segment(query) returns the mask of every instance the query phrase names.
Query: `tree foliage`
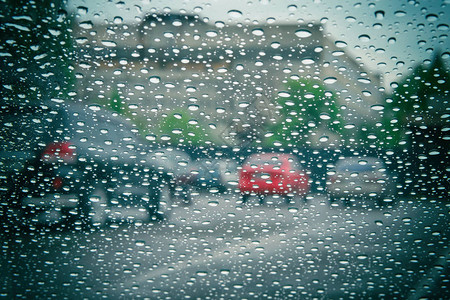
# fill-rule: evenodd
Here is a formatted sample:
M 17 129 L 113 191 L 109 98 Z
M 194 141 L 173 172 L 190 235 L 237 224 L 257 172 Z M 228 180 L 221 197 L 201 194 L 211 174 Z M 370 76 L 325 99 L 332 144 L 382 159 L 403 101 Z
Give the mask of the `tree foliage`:
M 443 108 L 448 107 L 448 98 L 450 93 L 450 74 L 440 54 L 436 52 L 429 66 L 422 64 L 416 66 L 411 73 L 400 81 L 393 93 L 392 98 L 393 101 L 392 106 L 396 112 L 396 116 L 400 122 L 400 126 L 408 123 L 415 122 L 418 116 L 424 117 L 428 123 L 437 121 L 429 116 L 440 112 L 439 107 Z M 445 100 L 447 103 L 443 103 Z
M 299 80 L 290 80 L 286 85 L 287 89 L 283 96 L 276 99 L 277 106 L 279 110 L 279 117 L 275 124 L 269 128 L 270 133 L 266 143 L 271 144 L 278 142 L 285 146 L 305 146 L 310 139 L 312 131 L 321 130 L 339 134 L 342 128 L 342 124 L 340 114 L 335 95 L 330 91 L 318 80 L 304 79 Z
M 186 111 L 178 110 L 180 111 L 173 111 L 163 119 L 160 125 L 160 133 L 162 141 L 173 145 L 182 146 L 201 146 L 206 144 L 207 139 L 209 135 L 205 128 L 204 128 L 191 118 L 190 114 Z
M 391 102 L 387 109 L 384 122 L 386 130 L 387 144 L 395 147 L 404 138 L 404 134 L 408 127 L 417 125 L 436 126 L 444 125 L 447 121 L 443 116 L 448 113 L 449 107 L 448 103 L 450 94 L 450 76 L 448 68 L 445 64 L 440 53 L 436 52 L 431 60 L 428 60 L 428 65 L 422 63 L 414 67 L 411 73 L 398 82 L 391 96 Z

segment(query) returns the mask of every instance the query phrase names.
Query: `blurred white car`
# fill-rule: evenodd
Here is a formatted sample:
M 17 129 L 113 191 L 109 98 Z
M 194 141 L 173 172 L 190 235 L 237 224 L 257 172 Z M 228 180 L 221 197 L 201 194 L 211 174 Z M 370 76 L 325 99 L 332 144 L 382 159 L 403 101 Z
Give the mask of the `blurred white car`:
M 220 174 L 220 178 L 222 185 L 228 189 L 233 189 L 237 188 L 239 178 L 238 169 L 238 164 L 235 160 L 231 159 L 221 159 L 216 161 L 216 168 Z
M 384 163 L 381 159 L 374 157 L 341 157 L 338 161 L 333 169 L 328 172 L 327 185 L 327 190 L 330 197 L 330 201 L 343 200 L 347 205 L 352 198 L 362 198 L 373 199 L 381 205 L 393 201 L 395 194 L 395 177 L 389 173 Z

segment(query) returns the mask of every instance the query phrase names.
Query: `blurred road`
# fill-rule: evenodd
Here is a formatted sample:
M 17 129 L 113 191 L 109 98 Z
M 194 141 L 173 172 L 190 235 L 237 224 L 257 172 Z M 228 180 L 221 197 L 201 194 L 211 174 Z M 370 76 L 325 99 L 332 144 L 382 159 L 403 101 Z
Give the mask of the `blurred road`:
M 267 204 L 260 206 L 255 199 L 245 206 L 240 205 L 235 194 L 204 194 L 194 195 L 194 205 L 175 207 L 169 220 L 163 223 L 135 223 L 113 224 L 107 229 L 85 232 L 80 230 L 66 231 L 44 229 L 1 235 L 2 257 L 1 294 L 10 298 L 105 298 L 196 299 L 251 299 L 270 298 L 274 299 L 325 298 L 360 298 L 418 299 L 422 296 L 449 298 L 449 203 L 424 200 L 400 200 L 391 208 L 378 208 L 370 203 L 359 202 L 348 208 L 341 204 L 330 206 L 325 195 L 312 194 L 306 204 L 298 202 L 287 205 L 280 199 L 269 199 Z

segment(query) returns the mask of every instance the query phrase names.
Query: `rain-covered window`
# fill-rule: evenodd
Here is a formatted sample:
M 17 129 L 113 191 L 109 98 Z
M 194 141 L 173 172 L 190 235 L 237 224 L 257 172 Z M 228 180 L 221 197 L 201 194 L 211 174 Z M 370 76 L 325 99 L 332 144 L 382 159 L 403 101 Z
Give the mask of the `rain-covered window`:
M 450 4 L 447 0 L 425 1 L 255 0 L 251 1 L 61 0 L 31 1 L 3 1 L 0 7 L 0 196 L 1 296 L 6 298 L 171 299 L 450 299 L 449 266 L 449 119 L 450 75 L 449 28 Z

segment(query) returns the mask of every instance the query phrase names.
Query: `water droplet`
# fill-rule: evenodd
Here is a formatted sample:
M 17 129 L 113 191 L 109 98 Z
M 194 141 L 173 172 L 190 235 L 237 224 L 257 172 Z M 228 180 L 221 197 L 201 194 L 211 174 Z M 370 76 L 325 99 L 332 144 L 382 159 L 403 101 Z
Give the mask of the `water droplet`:
M 398 10 L 400 11 L 395 11 L 394 14 L 396 17 L 401 17 L 406 16 L 406 12 L 404 11 Z
M 227 111 L 223 108 L 217 108 L 216 111 L 217 113 L 221 114 L 226 112 Z
M 344 125 L 344 128 L 347 129 L 351 129 L 355 128 L 355 125 L 353 124 L 348 124 Z
M 332 56 L 336 57 L 345 55 L 345 52 L 341 50 L 337 50 L 339 51 L 334 51 L 332 52 Z
M 322 142 L 326 142 L 330 139 L 329 138 L 328 136 L 323 136 L 319 138 L 319 141 Z
M 264 35 L 264 31 L 263 30 L 258 28 L 259 29 L 256 29 L 252 30 L 252 34 L 256 36 L 262 36 Z
M 378 10 L 375 12 L 375 16 L 378 20 L 382 20 L 384 17 L 385 16 L 385 12 L 382 10 Z
M 396 38 L 392 37 L 388 39 L 388 43 L 391 44 L 395 44 L 396 42 Z
M 378 105 L 373 105 L 372 104 L 371 109 L 376 111 L 380 111 L 384 110 L 384 106 L 382 105 L 376 104 Z
M 83 28 L 84 29 L 92 29 L 93 27 L 93 23 L 90 21 L 83 21 L 85 22 L 81 22 L 79 25 L 79 27 Z
M 429 14 L 426 16 L 426 20 L 430 22 L 433 22 L 438 20 L 438 16 L 435 14 Z
M 49 30 L 50 34 L 57 37 L 58 36 L 62 33 L 61 32 L 60 30 L 50 29 Z
M 238 10 L 229 10 L 227 14 L 228 14 L 229 17 L 234 18 L 238 18 L 242 16 L 242 12 Z
M 133 87 L 137 90 L 143 90 L 146 88 L 142 85 L 140 85 L 138 84 Z
M 215 31 L 207 31 L 206 34 L 208 37 L 215 37 L 219 34 Z
M 160 83 L 161 80 L 160 77 L 156 76 L 153 76 L 149 78 L 149 81 L 152 83 L 156 83 L 154 84 L 159 83 Z
M 146 242 L 145 244 L 145 241 L 141 240 L 137 240 L 135 243 L 135 245 L 140 247 L 145 246 Z
M 225 23 L 221 21 L 217 21 L 216 23 L 215 21 L 215 26 L 218 28 L 224 28 L 225 27 Z
M 333 77 L 328 77 L 324 79 L 324 83 L 327 84 L 332 84 L 336 82 L 337 82 L 337 78 Z
M 206 271 L 197 271 L 196 274 L 201 277 L 207 276 L 208 274 L 208 272 Z
M 94 105 L 89 105 L 88 108 L 93 111 L 99 111 L 101 108 L 101 106 L 96 104 L 92 104 Z
M 174 20 L 172 23 L 173 26 L 178 27 L 182 26 L 182 22 L 179 20 Z
M 347 47 L 347 43 L 343 41 L 336 41 L 335 44 L 338 48 L 343 48 Z
M 376 220 L 375 223 L 377 226 L 383 226 L 384 225 L 382 221 L 380 220 Z
M 146 140 L 153 141 L 154 141 L 156 140 L 156 136 L 152 134 L 147 135 L 145 136 Z
M 88 10 L 88 8 L 83 6 L 78 6 L 77 9 L 78 14 L 83 15 L 87 14 Z
M 447 31 L 449 30 L 449 26 L 446 24 L 439 24 L 437 27 L 438 30 L 443 31 Z
M 188 109 L 191 111 L 197 111 L 199 109 L 199 105 L 192 104 L 188 106 Z
M 280 47 L 282 45 L 278 42 L 273 42 L 272 44 L 271 42 L 271 47 L 274 49 L 276 49 Z
M 288 8 L 288 11 L 293 12 L 297 10 L 297 6 L 295 5 L 290 5 L 286 8 Z
M 301 60 L 302 64 L 309 65 L 313 64 L 316 62 L 312 59 L 310 58 L 306 58 Z
M 298 29 L 295 33 L 296 36 L 302 38 L 306 38 L 311 36 L 313 34 L 310 31 L 303 29 L 299 30 Z
M 312 127 L 310 128 L 316 127 L 316 123 L 313 121 L 309 121 L 307 125 L 309 126 L 307 127 Z
M 197 87 L 189 86 L 186 88 L 186 92 L 191 93 L 196 92 L 197 89 L 195 88 Z
M 278 93 L 278 96 L 281 97 L 286 98 L 291 96 L 292 95 L 288 92 L 286 91 L 282 91 Z
M 369 35 L 365 34 L 363 34 L 358 37 L 360 41 L 361 40 L 363 42 L 367 42 L 371 40 L 369 39 L 371 39 Z
M 175 35 L 171 32 L 164 32 L 164 37 L 169 38 L 173 38 L 174 36 Z
M 219 202 L 217 201 L 209 201 L 208 204 L 210 206 L 215 207 L 219 205 Z
M 320 119 L 325 120 L 330 120 L 331 118 L 331 116 L 329 114 L 325 113 L 321 113 L 320 115 Z
M 362 260 L 368 259 L 368 255 L 359 255 L 358 254 L 357 259 Z
M 272 24 L 276 22 L 276 19 L 272 17 L 270 17 L 266 19 L 267 24 Z
M 122 24 L 123 22 L 123 18 L 119 16 L 115 16 L 113 20 L 114 24 Z
M 76 38 L 75 41 L 79 44 L 84 44 L 88 42 L 88 39 L 85 37 L 78 37 L 80 38 Z
M 362 83 L 367 84 L 371 83 L 371 80 L 367 78 L 358 78 L 357 81 Z

